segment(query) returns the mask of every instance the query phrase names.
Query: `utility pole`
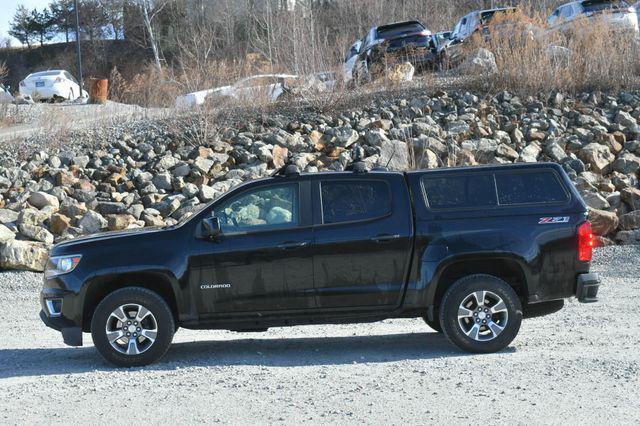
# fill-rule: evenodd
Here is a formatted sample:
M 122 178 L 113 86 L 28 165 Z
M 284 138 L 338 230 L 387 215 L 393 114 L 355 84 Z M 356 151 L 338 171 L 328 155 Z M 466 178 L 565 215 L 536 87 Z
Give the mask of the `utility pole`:
M 82 62 L 81 52 L 80 37 L 79 15 L 78 6 L 78 0 L 74 0 L 75 15 L 76 21 L 76 39 L 77 61 L 77 67 L 78 79 L 80 88 L 80 92 L 79 97 L 83 97 L 84 91 L 83 85 Z

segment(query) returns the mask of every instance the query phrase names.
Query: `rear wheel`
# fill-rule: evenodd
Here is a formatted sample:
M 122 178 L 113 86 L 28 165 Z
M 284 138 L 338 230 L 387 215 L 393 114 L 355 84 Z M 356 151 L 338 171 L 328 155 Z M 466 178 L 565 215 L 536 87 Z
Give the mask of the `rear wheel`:
M 521 303 L 512 287 L 502 280 L 496 277 L 488 275 L 472 275 L 461 279 L 455 282 L 446 293 L 442 301 L 440 313 L 440 321 L 445 335 L 453 344 L 466 351 L 477 353 L 490 353 L 500 351 L 509 345 L 514 339 L 519 331 L 523 315 Z
M 115 291 L 104 298 L 97 307 L 92 318 L 91 331 L 94 344 L 99 353 L 108 361 L 118 366 L 125 367 L 142 366 L 150 364 L 160 359 L 166 352 L 170 346 L 176 328 L 171 310 L 165 301 L 157 294 L 147 289 L 136 287 L 129 287 Z

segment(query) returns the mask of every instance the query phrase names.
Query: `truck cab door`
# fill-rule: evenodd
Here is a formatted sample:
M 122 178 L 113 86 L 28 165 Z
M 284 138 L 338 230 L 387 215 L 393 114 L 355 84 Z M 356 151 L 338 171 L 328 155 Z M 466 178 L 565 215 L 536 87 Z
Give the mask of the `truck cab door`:
M 313 260 L 313 266 L 318 309 L 346 308 L 351 307 L 392 308 L 399 305 L 404 292 L 412 244 L 413 222 L 408 191 L 402 174 L 371 174 L 366 176 L 350 175 L 314 177 L 313 186 L 315 250 Z
M 193 263 L 195 276 L 190 280 L 201 317 L 215 316 L 233 313 L 247 313 L 252 315 L 302 309 L 315 307 L 312 252 L 313 246 L 313 234 L 311 224 L 309 182 L 288 182 L 284 180 L 251 187 L 223 199 L 213 207 L 213 212 L 221 224 L 221 234 L 212 241 L 200 241 L 199 254 Z

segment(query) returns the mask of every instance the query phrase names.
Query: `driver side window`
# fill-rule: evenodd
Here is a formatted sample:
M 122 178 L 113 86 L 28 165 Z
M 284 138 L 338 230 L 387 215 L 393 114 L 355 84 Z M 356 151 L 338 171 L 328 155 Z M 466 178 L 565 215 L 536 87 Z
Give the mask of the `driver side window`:
M 227 233 L 242 232 L 247 232 L 296 227 L 299 223 L 298 184 L 287 184 L 255 189 L 236 196 L 215 208 L 214 215 L 219 218 L 222 230 Z

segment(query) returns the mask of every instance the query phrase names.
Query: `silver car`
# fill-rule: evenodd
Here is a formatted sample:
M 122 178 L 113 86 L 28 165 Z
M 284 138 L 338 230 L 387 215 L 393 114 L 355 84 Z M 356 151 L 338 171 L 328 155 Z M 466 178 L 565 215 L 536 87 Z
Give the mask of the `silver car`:
M 611 26 L 614 29 L 627 30 L 639 33 L 638 16 L 635 8 L 625 1 L 617 0 L 586 0 L 567 3 L 557 8 L 548 19 L 548 25 L 550 30 L 567 31 L 577 20 L 582 19 L 594 20 L 599 19 Z

